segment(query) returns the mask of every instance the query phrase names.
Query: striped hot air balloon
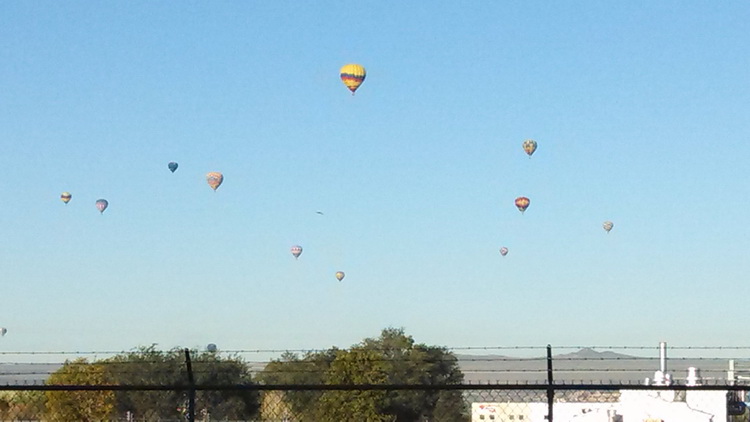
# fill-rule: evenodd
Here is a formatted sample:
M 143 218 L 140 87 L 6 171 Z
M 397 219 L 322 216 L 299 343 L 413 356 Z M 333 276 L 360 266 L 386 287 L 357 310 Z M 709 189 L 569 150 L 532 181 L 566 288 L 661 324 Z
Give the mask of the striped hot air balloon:
M 605 231 L 608 233 L 611 231 L 614 225 L 611 221 L 605 221 L 602 225 Z
M 63 192 L 60 196 L 61 200 L 66 204 L 71 200 L 72 196 L 69 192 Z
M 530 200 L 526 197 L 521 196 L 515 199 L 515 205 L 523 214 L 525 211 L 528 207 L 530 203 Z
M 343 66 L 340 70 L 340 77 L 342 81 L 346 86 L 352 93 L 352 96 L 366 78 L 366 72 L 364 67 L 358 64 L 348 64 Z
M 223 183 L 223 177 L 222 173 L 218 172 L 209 172 L 206 176 L 207 182 L 210 187 L 215 191 L 217 190 L 219 186 Z

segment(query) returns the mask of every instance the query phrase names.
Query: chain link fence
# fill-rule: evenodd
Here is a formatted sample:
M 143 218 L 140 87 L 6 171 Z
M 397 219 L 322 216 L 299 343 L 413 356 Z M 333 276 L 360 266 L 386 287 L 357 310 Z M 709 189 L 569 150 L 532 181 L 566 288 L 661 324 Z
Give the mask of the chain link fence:
M 462 385 L 435 386 L 407 385 L 290 385 L 286 386 L 252 385 L 195 386 L 187 389 L 183 386 L 110 386 L 68 385 L 0 386 L 0 421 L 25 421 L 67 422 L 78 421 L 158 422 L 211 421 L 303 422 L 351 421 L 438 422 L 525 422 L 564 421 L 589 422 L 674 421 L 687 422 L 748 421 L 748 411 L 742 402 L 747 396 L 747 387 L 726 385 L 670 386 L 659 387 L 638 385 L 540 385 L 520 384 L 498 385 Z M 231 405 L 232 397 L 253 397 L 258 406 L 242 409 Z M 427 403 L 424 414 L 408 413 L 400 403 Z M 439 402 L 444 399 L 460 408 L 460 417 L 453 408 L 449 413 L 441 414 Z M 329 403 L 340 403 L 340 408 L 330 408 Z M 377 403 L 369 409 L 368 403 Z
M 78 352 L 64 363 L 51 363 L 40 353 L 0 352 L 0 356 L 21 356 L 32 362 L 0 362 L 0 421 L 97 422 L 194 421 L 341 422 L 544 422 L 551 421 L 600 422 L 750 422 L 750 413 L 745 405 L 750 389 L 750 360 L 744 357 L 750 348 L 721 348 L 713 351 L 729 355 L 721 358 L 704 358 L 705 350 L 697 348 L 673 348 L 681 354 L 667 359 L 665 345 L 660 345 L 658 358 L 651 347 L 647 356 L 601 352 L 586 348 L 553 357 L 551 346 L 534 348 L 524 357 L 512 357 L 500 354 L 459 354 L 447 363 L 459 365 L 463 377 L 447 383 L 433 379 L 399 384 L 382 379 L 376 383 L 315 381 L 275 381 L 265 375 L 315 378 L 329 366 L 316 367 L 311 361 L 291 360 L 289 366 L 275 367 L 266 360 L 241 358 L 240 353 L 197 353 L 181 349 L 163 353 L 150 348 L 131 353 L 109 353 L 102 359 L 81 359 Z M 423 371 L 421 366 L 402 366 L 402 371 Z M 403 363 L 394 356 L 390 362 L 375 359 L 374 363 Z M 425 359 L 432 366 L 446 363 Z M 347 370 L 358 371 L 356 364 Z

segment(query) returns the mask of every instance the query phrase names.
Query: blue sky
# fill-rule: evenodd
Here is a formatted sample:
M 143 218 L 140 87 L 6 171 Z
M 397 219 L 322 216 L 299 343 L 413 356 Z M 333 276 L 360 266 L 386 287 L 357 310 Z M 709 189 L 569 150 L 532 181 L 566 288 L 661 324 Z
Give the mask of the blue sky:
M 165 348 L 217 343 L 223 350 L 346 347 L 389 326 L 403 327 L 420 342 L 453 347 L 508 345 L 656 345 L 663 340 L 675 345 L 750 345 L 740 336 L 750 249 L 748 165 L 750 122 L 750 5 L 745 1 L 637 2 L 413 2 L 134 2 L 122 3 L 38 1 L 0 4 L 0 165 L 4 170 L 0 210 L 0 324 L 10 331 L 0 342 L 0 350 L 125 350 L 154 342 Z M 361 63 L 368 77 L 353 98 L 338 78 L 338 69 L 346 63 Z M 223 171 L 225 183 L 214 193 L 204 181 L 207 171 Z M 530 160 L 520 146 L 529 137 L 540 144 Z M 520 194 L 532 200 L 523 216 L 512 203 Z M 111 204 L 102 216 L 93 205 L 101 197 Z M 288 249 L 298 243 L 305 249 L 296 262 Z M 58 198 L 64 190 L 74 195 L 66 206 Z M 609 235 L 600 226 L 607 219 L 616 224 Z M 166 167 L 169 160 L 181 164 L 173 175 Z M 342 283 L 333 277 L 340 269 L 348 274 Z M 497 251 L 503 245 L 511 250 L 504 259 Z

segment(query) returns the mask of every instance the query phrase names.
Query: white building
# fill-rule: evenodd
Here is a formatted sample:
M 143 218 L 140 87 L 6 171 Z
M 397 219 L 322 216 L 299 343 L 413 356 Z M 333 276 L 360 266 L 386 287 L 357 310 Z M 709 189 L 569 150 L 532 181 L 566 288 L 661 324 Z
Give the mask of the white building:
M 607 403 L 597 402 L 555 402 L 553 409 L 554 422 L 641 422 L 645 421 L 676 422 L 726 422 L 726 391 L 717 391 L 689 390 L 685 391 L 663 390 L 620 390 L 620 401 Z M 516 402 L 506 403 L 472 403 L 472 422 L 546 422 L 548 410 L 547 403 L 537 402 L 530 403 Z
M 727 422 L 727 390 L 700 390 L 701 380 L 697 368 L 689 368 L 685 385 L 697 389 L 675 390 L 621 390 L 617 392 L 608 392 L 608 397 L 601 396 L 598 401 L 589 401 L 580 397 L 566 402 L 556 400 L 553 406 L 553 422 Z M 501 403 L 472 403 L 471 422 L 547 422 L 548 404 L 540 401 L 530 402 L 508 402 Z M 666 344 L 662 342 L 660 346 L 660 369 L 656 371 L 652 381 L 646 380 L 646 384 L 661 387 L 673 385 L 673 380 L 666 367 Z
M 536 402 L 532 403 L 472 403 L 472 422 L 546 422 L 548 410 L 546 403 Z M 599 421 L 608 422 L 607 415 L 612 411 L 614 403 L 554 403 L 554 421 Z M 588 419 L 589 415 L 604 415 L 604 418 Z M 586 416 L 586 419 L 579 419 Z

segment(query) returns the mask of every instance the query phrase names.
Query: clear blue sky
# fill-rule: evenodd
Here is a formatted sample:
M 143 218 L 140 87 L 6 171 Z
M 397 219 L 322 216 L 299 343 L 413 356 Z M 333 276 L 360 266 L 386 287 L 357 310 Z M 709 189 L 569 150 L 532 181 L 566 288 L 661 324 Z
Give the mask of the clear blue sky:
M 750 129 L 750 4 L 746 1 L 392 2 L 260 2 L 65 2 L 3 2 L 0 6 L 0 185 L 0 325 L 10 330 L 0 341 L 0 350 L 125 350 L 157 342 L 163 348 L 217 344 L 223 349 L 347 347 L 390 326 L 403 327 L 419 342 L 452 347 L 510 345 L 656 345 L 662 339 L 674 345 L 750 345 L 744 336 L 750 243 L 748 164 Z M 338 77 L 340 66 L 358 62 L 367 68 L 367 79 L 353 98 Z M 224 184 L 214 193 L 204 181 L 207 171 L 224 172 Z M 540 147 L 530 160 L 520 148 L 524 138 L 537 139 Z M 532 200 L 523 216 L 512 203 L 521 194 Z M 109 209 L 101 216 L 93 204 L 99 197 L 109 199 Z M 297 262 L 288 251 L 296 243 L 305 248 Z M 600 227 L 606 219 L 616 224 L 609 235 Z M 74 195 L 67 206 L 58 197 L 64 190 Z M 168 161 L 180 162 L 174 175 L 167 170 Z M 338 269 L 348 274 L 342 283 L 333 278 Z M 504 259 L 497 251 L 503 245 L 511 250 Z

